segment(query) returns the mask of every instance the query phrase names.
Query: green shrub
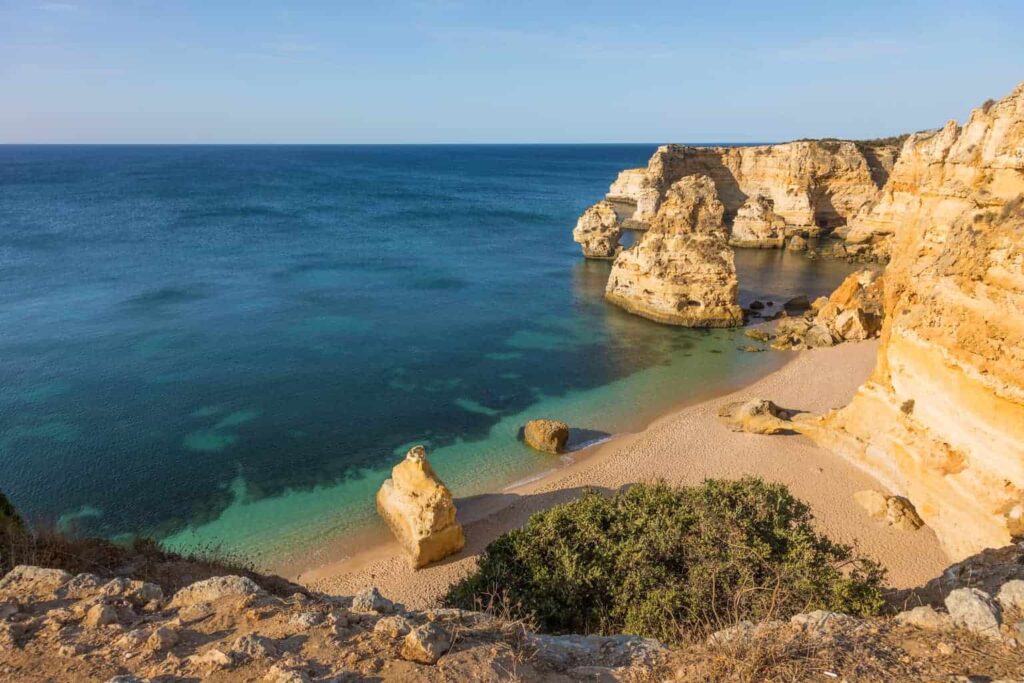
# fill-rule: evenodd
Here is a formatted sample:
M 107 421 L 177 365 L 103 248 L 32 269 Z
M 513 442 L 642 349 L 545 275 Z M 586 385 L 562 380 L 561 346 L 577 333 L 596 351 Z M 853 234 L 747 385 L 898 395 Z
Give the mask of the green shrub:
M 862 615 L 877 614 L 883 605 L 881 586 L 885 571 L 872 561 L 855 556 L 851 548 L 834 543 L 813 530 L 810 509 L 783 486 L 748 477 L 738 481 L 709 480 L 701 486 L 678 488 L 663 484 L 635 485 L 608 498 L 590 490 L 577 500 L 531 516 L 525 527 L 500 536 L 482 554 L 476 572 L 451 587 L 445 599 L 447 605 L 471 609 L 487 606 L 515 616 L 535 619 L 541 627 L 553 632 L 630 633 L 676 642 L 687 632 L 701 634 L 743 619 L 785 618 L 799 612 L 820 608 Z

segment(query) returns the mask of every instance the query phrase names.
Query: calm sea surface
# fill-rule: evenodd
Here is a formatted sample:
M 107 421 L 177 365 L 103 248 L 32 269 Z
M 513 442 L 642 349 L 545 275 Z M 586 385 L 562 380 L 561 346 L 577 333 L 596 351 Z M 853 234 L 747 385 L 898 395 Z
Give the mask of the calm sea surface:
M 673 329 L 635 318 L 602 302 L 608 263 L 583 261 L 570 233 L 579 213 L 603 194 L 620 169 L 645 164 L 655 145 L 595 146 L 314 146 L 0 147 L 0 487 L 30 520 L 102 535 L 153 534 L 177 549 L 214 543 L 258 557 L 315 548 L 325 538 L 374 524 L 373 495 L 391 467 L 414 442 L 426 444 L 436 468 L 458 496 L 475 494 L 556 466 L 559 460 L 530 452 L 515 437 L 524 420 L 545 415 L 579 426 L 576 443 L 631 427 L 673 404 L 747 382 L 784 363 L 785 353 L 741 353 L 742 332 Z M 743 299 L 827 293 L 850 271 L 847 265 L 772 251 L 741 251 L 737 256 Z

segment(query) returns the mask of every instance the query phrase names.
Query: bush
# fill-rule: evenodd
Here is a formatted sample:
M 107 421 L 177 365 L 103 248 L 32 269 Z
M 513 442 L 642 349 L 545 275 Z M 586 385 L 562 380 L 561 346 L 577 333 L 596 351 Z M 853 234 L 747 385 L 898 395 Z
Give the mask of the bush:
M 676 488 L 662 483 L 634 486 L 609 498 L 589 490 L 580 499 L 531 516 L 525 527 L 500 536 L 482 554 L 476 572 L 451 587 L 444 601 L 450 606 L 472 609 L 487 605 L 521 617 L 531 618 L 548 631 L 610 634 L 622 632 L 658 638 L 666 642 L 678 641 L 685 634 L 700 635 L 743 619 L 784 618 L 803 611 L 826 609 L 862 615 L 878 614 L 883 605 L 881 586 L 885 571 L 874 562 L 854 556 L 853 550 L 814 532 L 809 506 L 793 497 L 784 486 L 747 478 L 737 481 L 710 480 L 697 487 Z

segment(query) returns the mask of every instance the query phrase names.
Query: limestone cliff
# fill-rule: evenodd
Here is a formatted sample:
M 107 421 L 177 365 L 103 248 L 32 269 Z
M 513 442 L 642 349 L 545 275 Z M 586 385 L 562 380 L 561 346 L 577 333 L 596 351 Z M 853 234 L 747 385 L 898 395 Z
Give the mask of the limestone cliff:
M 873 222 L 855 228 L 890 237 L 892 259 L 885 275 L 882 341 L 876 370 L 849 405 L 807 426 L 805 431 L 818 441 L 853 459 L 895 491 L 909 498 L 952 556 L 959 558 L 985 547 L 1002 545 L 1024 530 L 1024 205 L 1024 83 L 1007 98 L 975 110 L 963 128 L 951 121 L 941 131 L 914 135 L 907 140 L 879 203 L 868 212 Z
M 679 179 L 689 175 L 702 174 L 712 179 L 725 209 L 726 221 L 731 221 L 748 199 L 761 195 L 772 200 L 774 212 L 780 216 L 791 230 L 815 234 L 821 230 L 844 225 L 876 197 L 895 156 L 895 150 L 884 144 L 868 145 L 836 140 L 810 140 L 763 146 L 733 147 L 697 147 L 673 145 L 660 146 L 644 169 L 629 169 L 620 173 L 608 192 L 608 199 L 636 204 L 633 221 L 647 223 L 654 218 L 668 188 Z
M 620 253 L 615 259 L 606 289 L 606 299 L 633 313 L 664 323 L 694 327 L 725 327 L 742 323 L 742 313 L 737 300 L 738 289 L 733 253 L 728 244 L 723 220 L 724 208 L 717 196 L 712 179 L 703 175 L 689 175 L 669 187 L 650 226 L 634 246 Z

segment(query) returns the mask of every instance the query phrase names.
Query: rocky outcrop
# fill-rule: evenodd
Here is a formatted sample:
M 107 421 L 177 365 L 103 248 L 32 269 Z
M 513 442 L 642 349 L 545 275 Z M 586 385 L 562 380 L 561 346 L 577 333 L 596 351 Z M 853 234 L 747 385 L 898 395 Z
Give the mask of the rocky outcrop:
M 719 418 L 733 431 L 741 431 L 758 434 L 778 434 L 792 431 L 791 413 L 781 408 L 770 400 L 758 398 L 754 398 L 746 401 L 733 402 L 723 405 L 719 411 Z
M 379 490 L 376 499 L 378 512 L 385 520 L 415 567 L 419 568 L 462 550 L 465 542 L 462 526 L 456 519 L 456 512 L 451 493 L 434 472 L 427 459 L 425 449 L 417 445 L 408 452 L 404 461 L 393 468 L 391 478 L 385 481 Z
M 773 333 L 768 333 L 766 340 L 771 340 L 772 349 L 802 349 L 832 346 L 846 341 L 860 341 L 877 337 L 881 329 L 883 317 L 882 295 L 883 291 L 883 277 L 870 270 L 862 270 L 850 274 L 827 299 L 823 297 L 817 300 L 803 316 L 782 318 L 776 325 Z
M 844 231 L 846 252 L 853 254 L 866 253 L 888 258 L 895 245 L 894 238 L 908 222 L 919 220 L 918 216 L 950 223 L 967 209 L 1000 207 L 1021 191 L 1019 138 L 1021 89 L 1019 85 L 1015 92 L 999 103 L 991 101 L 973 112 L 967 124 L 962 128 L 954 121 L 949 121 L 942 129 L 913 134 L 906 139 L 897 161 L 879 196 L 856 215 Z
M 607 199 L 636 205 L 630 222 L 642 224 L 653 222 L 669 188 L 685 176 L 704 175 L 711 179 L 724 206 L 727 221 L 731 222 L 749 200 L 760 196 L 772 200 L 774 212 L 784 221 L 789 231 L 813 235 L 845 224 L 876 198 L 897 151 L 889 144 L 868 145 L 836 140 L 811 140 L 764 146 L 736 147 L 697 147 L 670 145 L 659 147 L 645 168 L 624 170 L 610 187 Z
M 614 258 L 620 248 L 619 241 L 622 234 L 622 228 L 613 206 L 609 201 L 601 201 L 587 209 L 579 219 L 573 233 L 573 240 L 580 244 L 585 257 L 596 259 L 609 259 Z
M 865 490 L 854 493 L 854 498 L 868 514 L 872 518 L 904 531 L 912 531 L 921 527 L 923 523 L 913 506 L 908 500 L 900 496 L 891 496 L 876 490 Z
M 647 680 L 669 651 L 655 641 L 633 636 L 556 636 L 533 634 L 520 623 L 510 623 L 487 614 L 453 609 L 407 611 L 371 590 L 372 600 L 312 593 L 277 596 L 254 588 L 246 577 L 224 576 L 184 587 L 168 602 L 154 585 L 120 578 L 110 580 L 91 574 L 72 575 L 60 570 L 19 565 L 0 581 L 0 679 L 14 681 L 71 682 L 204 680 L 289 682 L 370 680 L 409 683 L 441 681 L 508 681 L 512 672 L 516 680 L 573 681 L 584 680 Z M 146 594 L 159 596 L 144 602 L 107 589 L 108 585 L 147 585 Z
M 847 407 L 823 416 L 806 431 L 819 442 L 848 457 L 881 480 L 885 487 L 909 499 L 952 556 L 962 557 L 984 547 L 1005 545 L 1013 535 L 1024 532 L 1024 200 L 1018 197 L 1024 190 L 1024 83 L 1007 98 L 975 110 L 964 127 L 951 123 L 938 132 L 909 137 L 873 216 L 887 225 L 892 259 L 885 273 L 883 338 L 875 371 Z
M 523 432 L 524 441 L 533 449 L 548 453 L 557 454 L 564 452 L 569 436 L 569 425 L 563 422 L 547 419 L 530 420 L 525 426 Z
M 663 323 L 693 327 L 726 327 L 742 324 L 742 313 L 737 300 L 737 282 L 733 253 L 728 244 L 723 220 L 724 208 L 709 177 L 691 174 L 669 187 L 650 226 L 634 246 L 620 253 L 615 259 L 606 289 L 607 300 L 633 313 Z
M 778 248 L 784 244 L 786 223 L 784 218 L 774 212 L 774 201 L 764 195 L 759 194 L 751 197 L 737 210 L 729 240 L 730 246 L 745 248 Z

